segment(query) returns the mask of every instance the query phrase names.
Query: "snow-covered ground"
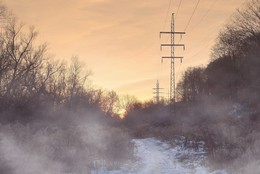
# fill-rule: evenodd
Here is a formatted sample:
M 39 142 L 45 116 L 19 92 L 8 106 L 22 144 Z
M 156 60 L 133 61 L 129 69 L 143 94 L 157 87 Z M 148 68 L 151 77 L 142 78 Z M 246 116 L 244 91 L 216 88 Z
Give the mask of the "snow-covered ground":
M 153 138 L 149 138 L 147 139 L 137 139 L 133 140 L 136 147 L 135 151 L 135 155 L 137 159 L 136 162 L 122 166 L 120 170 L 110 171 L 103 169 L 92 171 L 92 174 L 227 174 L 224 170 L 213 171 L 209 171 L 209 169 L 204 165 L 205 161 L 205 154 L 203 146 L 203 142 L 200 143 L 197 150 L 184 148 L 182 143 L 177 142 L 175 148 L 170 145 Z

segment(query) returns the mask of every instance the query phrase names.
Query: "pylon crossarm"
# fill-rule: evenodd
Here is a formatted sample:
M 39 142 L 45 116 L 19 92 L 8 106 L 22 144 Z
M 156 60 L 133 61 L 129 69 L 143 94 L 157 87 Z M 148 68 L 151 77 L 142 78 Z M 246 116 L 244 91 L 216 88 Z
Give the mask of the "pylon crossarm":
M 176 46 L 185 47 L 185 45 L 183 44 L 161 44 L 162 47 L 172 46 Z
M 181 63 L 182 63 L 184 57 L 162 57 L 161 63 L 162 62 L 163 64 L 163 59 L 180 59 Z
M 164 34 L 176 34 L 183 35 L 187 33 L 185 32 L 160 32 L 160 37 L 161 39 L 161 35 Z
M 183 47 L 183 50 L 185 50 L 185 45 L 183 44 L 161 44 L 161 51 L 163 47 Z
M 183 59 L 185 57 L 162 57 L 162 59 Z

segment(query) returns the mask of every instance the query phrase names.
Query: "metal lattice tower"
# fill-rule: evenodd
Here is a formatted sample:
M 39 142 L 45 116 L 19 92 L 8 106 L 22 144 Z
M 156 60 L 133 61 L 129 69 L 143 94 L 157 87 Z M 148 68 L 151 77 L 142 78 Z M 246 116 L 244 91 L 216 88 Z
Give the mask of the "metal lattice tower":
M 159 91 L 164 88 L 160 88 L 159 80 L 157 80 L 156 85 L 156 87 L 152 89 L 156 92 L 152 92 L 155 94 L 155 97 L 154 97 L 157 103 L 159 103 L 161 98 L 160 95 L 162 92 Z
M 173 58 L 175 54 L 174 53 L 174 45 L 172 45 L 171 48 L 171 58 L 172 56 L 171 60 L 170 81 L 170 100 L 174 100 L 172 101 L 175 102 L 175 65 L 174 58 Z M 174 34 L 175 29 L 174 22 L 174 14 L 172 14 L 171 27 L 171 43 L 173 44 L 175 43 Z
M 176 94 L 175 89 L 175 59 L 180 59 L 182 62 L 183 57 L 175 57 L 175 47 L 183 47 L 183 49 L 185 49 L 185 45 L 183 44 L 175 44 L 175 35 L 178 34 L 182 36 L 186 32 L 175 32 L 175 28 L 174 13 L 172 14 L 171 25 L 171 31 L 169 32 L 160 32 L 160 37 L 162 33 L 163 34 L 170 34 L 171 36 L 171 44 L 161 44 L 161 50 L 163 46 L 164 47 L 171 47 L 171 53 L 170 57 L 162 57 L 162 59 L 171 59 L 170 79 L 170 101 L 174 103 L 175 103 L 175 98 Z

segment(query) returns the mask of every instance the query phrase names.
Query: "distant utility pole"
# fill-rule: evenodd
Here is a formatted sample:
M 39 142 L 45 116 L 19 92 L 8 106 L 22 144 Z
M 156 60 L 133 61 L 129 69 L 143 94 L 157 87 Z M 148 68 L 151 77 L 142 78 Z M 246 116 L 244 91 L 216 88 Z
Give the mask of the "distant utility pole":
M 157 103 L 161 102 L 160 101 L 160 97 L 161 99 L 160 94 L 161 94 L 160 90 L 164 88 L 160 88 L 160 85 L 158 79 L 157 81 L 156 86 L 157 87 L 152 89 L 156 92 L 153 92 L 155 95 L 154 99 L 155 98 Z
M 187 34 L 184 32 L 175 32 L 174 16 L 174 12 L 172 15 L 171 26 L 171 31 L 169 32 L 160 32 L 160 38 L 162 34 L 170 34 L 171 36 L 171 44 L 161 44 L 161 50 L 163 46 L 164 47 L 171 47 L 171 55 L 168 57 L 162 57 L 162 61 L 164 59 L 170 59 L 171 61 L 170 79 L 170 102 L 174 102 L 172 103 L 175 104 L 175 85 L 175 59 L 180 59 L 182 63 L 182 61 L 183 57 L 175 57 L 175 52 L 174 48 L 177 47 L 183 47 L 184 51 L 185 49 L 185 45 L 183 44 L 175 44 L 175 35 L 178 34 L 182 37 L 183 34 Z

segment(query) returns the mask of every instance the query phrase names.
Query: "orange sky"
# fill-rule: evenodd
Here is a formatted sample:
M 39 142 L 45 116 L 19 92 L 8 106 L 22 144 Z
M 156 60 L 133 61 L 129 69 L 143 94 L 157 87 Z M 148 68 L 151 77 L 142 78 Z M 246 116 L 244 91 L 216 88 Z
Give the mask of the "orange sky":
M 152 90 L 158 78 L 164 91 L 167 94 L 169 86 L 169 61 L 165 61 L 162 65 L 160 57 L 169 55 L 168 50 L 160 51 L 160 44 L 169 41 L 168 37 L 159 38 L 159 32 L 163 30 L 170 30 L 170 23 L 171 13 L 177 11 L 180 0 L 160 0 L 6 0 L 2 2 L 7 5 L 25 24 L 35 26 L 40 34 L 38 40 L 49 43 L 49 51 L 58 58 L 63 59 L 70 59 L 71 56 L 75 55 L 79 56 L 94 73 L 92 79 L 95 85 L 103 88 L 116 90 L 119 94 L 127 94 L 134 95 L 141 99 L 149 99 L 153 97 Z M 210 50 L 218 33 L 221 28 L 228 20 L 230 16 L 245 0 L 201 0 L 183 39 L 182 42 L 186 44 L 186 49 L 184 52 L 180 49 L 176 49 L 176 55 L 185 57 L 182 64 L 176 61 L 176 78 L 179 79 L 183 71 L 189 66 L 206 65 L 210 58 Z M 182 0 L 179 12 L 176 18 L 176 31 L 183 31 L 186 25 L 198 0 Z

